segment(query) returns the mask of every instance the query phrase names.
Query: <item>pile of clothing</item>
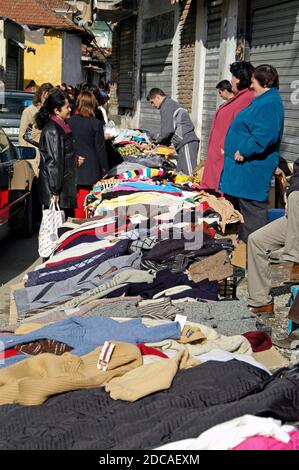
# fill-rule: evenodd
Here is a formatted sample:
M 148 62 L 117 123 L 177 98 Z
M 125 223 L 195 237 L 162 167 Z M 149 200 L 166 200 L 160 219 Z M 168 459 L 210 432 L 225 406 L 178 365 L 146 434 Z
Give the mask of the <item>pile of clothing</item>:
M 116 167 L 117 174 L 109 178 L 104 179 L 96 183 L 85 201 L 85 210 L 89 217 L 93 217 L 109 212 L 118 214 L 125 211 L 130 207 L 130 213 L 140 211 L 148 214 L 149 207 L 153 213 L 155 208 L 159 208 L 160 212 L 168 213 L 172 220 L 185 217 L 193 220 L 193 222 L 201 220 L 220 227 L 224 233 L 227 224 L 244 222 L 242 216 L 227 199 L 204 190 L 187 176 L 183 175 L 178 175 L 173 171 L 160 168 L 151 168 L 143 166 L 137 168 L 132 164 L 123 164 Z
M 299 375 L 297 366 L 273 375 L 267 362 L 274 349 L 270 337 L 258 328 L 246 305 L 238 301 L 223 301 L 219 296 L 219 282 L 233 274 L 230 257 L 233 248 L 231 240 L 218 235 L 228 223 L 243 220 L 225 199 L 203 191 L 194 181 L 164 169 L 144 167 L 116 171 L 116 175 L 99 182 L 87 199 L 87 209 L 94 214 L 92 219 L 69 219 L 59 230 L 59 239 L 51 257 L 25 276 L 23 284 L 13 291 L 14 314 L 9 326 L 0 331 L 0 448 L 55 449 L 148 449 L 186 439 L 194 446 L 205 446 L 209 440 L 197 437 L 212 427 L 247 414 L 275 417 L 285 422 L 298 419 L 299 399 Z M 265 428 L 264 436 L 282 440 L 285 448 L 294 448 L 299 444 L 295 428 L 278 429 L 278 422 Z M 226 442 L 227 448 L 236 448 L 243 442 L 240 436 L 255 438 L 248 446 L 256 445 L 257 440 L 247 429 L 240 429 L 239 437 Z
M 166 146 L 162 145 L 155 145 L 153 140 L 151 134 L 145 131 L 138 130 L 134 129 L 125 129 L 118 134 L 113 140 L 112 143 L 115 150 L 124 158 L 131 156 L 135 156 L 136 157 L 141 155 L 145 156 L 150 154 L 157 155 L 163 155 L 166 157 L 171 157 L 175 155 L 175 150 Z
M 150 136 L 148 133 L 137 130 L 131 129 L 125 129 L 118 134 L 113 140 L 113 145 L 116 151 L 123 157 L 131 155 L 138 155 L 151 150 L 152 146 L 152 141 Z

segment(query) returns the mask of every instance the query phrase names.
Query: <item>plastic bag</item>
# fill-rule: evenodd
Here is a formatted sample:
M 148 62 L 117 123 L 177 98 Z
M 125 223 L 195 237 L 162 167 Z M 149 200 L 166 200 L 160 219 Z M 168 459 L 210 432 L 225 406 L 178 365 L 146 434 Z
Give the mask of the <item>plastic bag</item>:
M 48 209 L 43 210 L 42 220 L 39 233 L 39 244 L 38 251 L 40 256 L 44 258 L 48 258 L 52 253 L 57 245 L 58 237 L 58 228 L 64 224 L 65 220 L 65 216 L 64 211 L 61 211 L 58 204 L 51 203 Z
M 104 127 L 104 132 L 105 136 L 111 139 L 117 136 L 118 133 L 114 122 L 110 120 Z

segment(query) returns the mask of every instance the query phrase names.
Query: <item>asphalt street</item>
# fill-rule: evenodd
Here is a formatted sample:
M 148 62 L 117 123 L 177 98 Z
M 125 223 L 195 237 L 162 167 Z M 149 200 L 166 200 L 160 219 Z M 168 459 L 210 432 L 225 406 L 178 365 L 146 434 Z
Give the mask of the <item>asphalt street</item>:
M 9 313 L 9 301 L 10 287 L 13 285 L 22 281 L 23 276 L 41 262 L 38 253 L 38 234 L 36 233 L 32 238 L 28 239 L 20 238 L 16 235 L 10 235 L 5 239 L 0 241 L 0 327 L 8 323 Z

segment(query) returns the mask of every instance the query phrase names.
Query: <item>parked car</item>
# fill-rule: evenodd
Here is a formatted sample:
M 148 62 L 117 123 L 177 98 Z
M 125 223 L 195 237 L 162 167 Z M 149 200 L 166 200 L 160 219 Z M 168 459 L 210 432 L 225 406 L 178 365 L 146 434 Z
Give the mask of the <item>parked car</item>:
M 24 237 L 31 237 L 33 234 L 33 223 L 38 210 L 36 176 L 30 161 L 36 157 L 36 149 L 32 147 L 24 147 L 13 145 L 12 143 L 2 128 L 0 128 L 0 239 L 6 236 L 11 228 L 17 228 Z
M 32 104 L 34 95 L 35 94 L 22 91 L 0 91 L 0 127 L 4 129 L 7 135 L 12 142 L 18 142 L 19 131 L 19 127 L 22 113 L 25 108 Z

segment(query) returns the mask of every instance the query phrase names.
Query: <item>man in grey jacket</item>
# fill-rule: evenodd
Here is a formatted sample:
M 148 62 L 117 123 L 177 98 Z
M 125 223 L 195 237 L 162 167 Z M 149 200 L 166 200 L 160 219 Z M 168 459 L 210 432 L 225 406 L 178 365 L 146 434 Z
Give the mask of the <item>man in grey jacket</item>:
M 153 107 L 160 110 L 161 124 L 161 128 L 158 143 L 167 146 L 173 144 L 178 155 L 178 161 L 177 170 L 183 172 L 184 174 L 191 175 L 193 170 L 197 164 L 197 160 L 199 144 L 199 140 L 195 133 L 193 124 L 187 110 L 180 106 L 180 104 L 173 100 L 168 96 L 159 88 L 152 88 L 148 94 L 147 99 Z

